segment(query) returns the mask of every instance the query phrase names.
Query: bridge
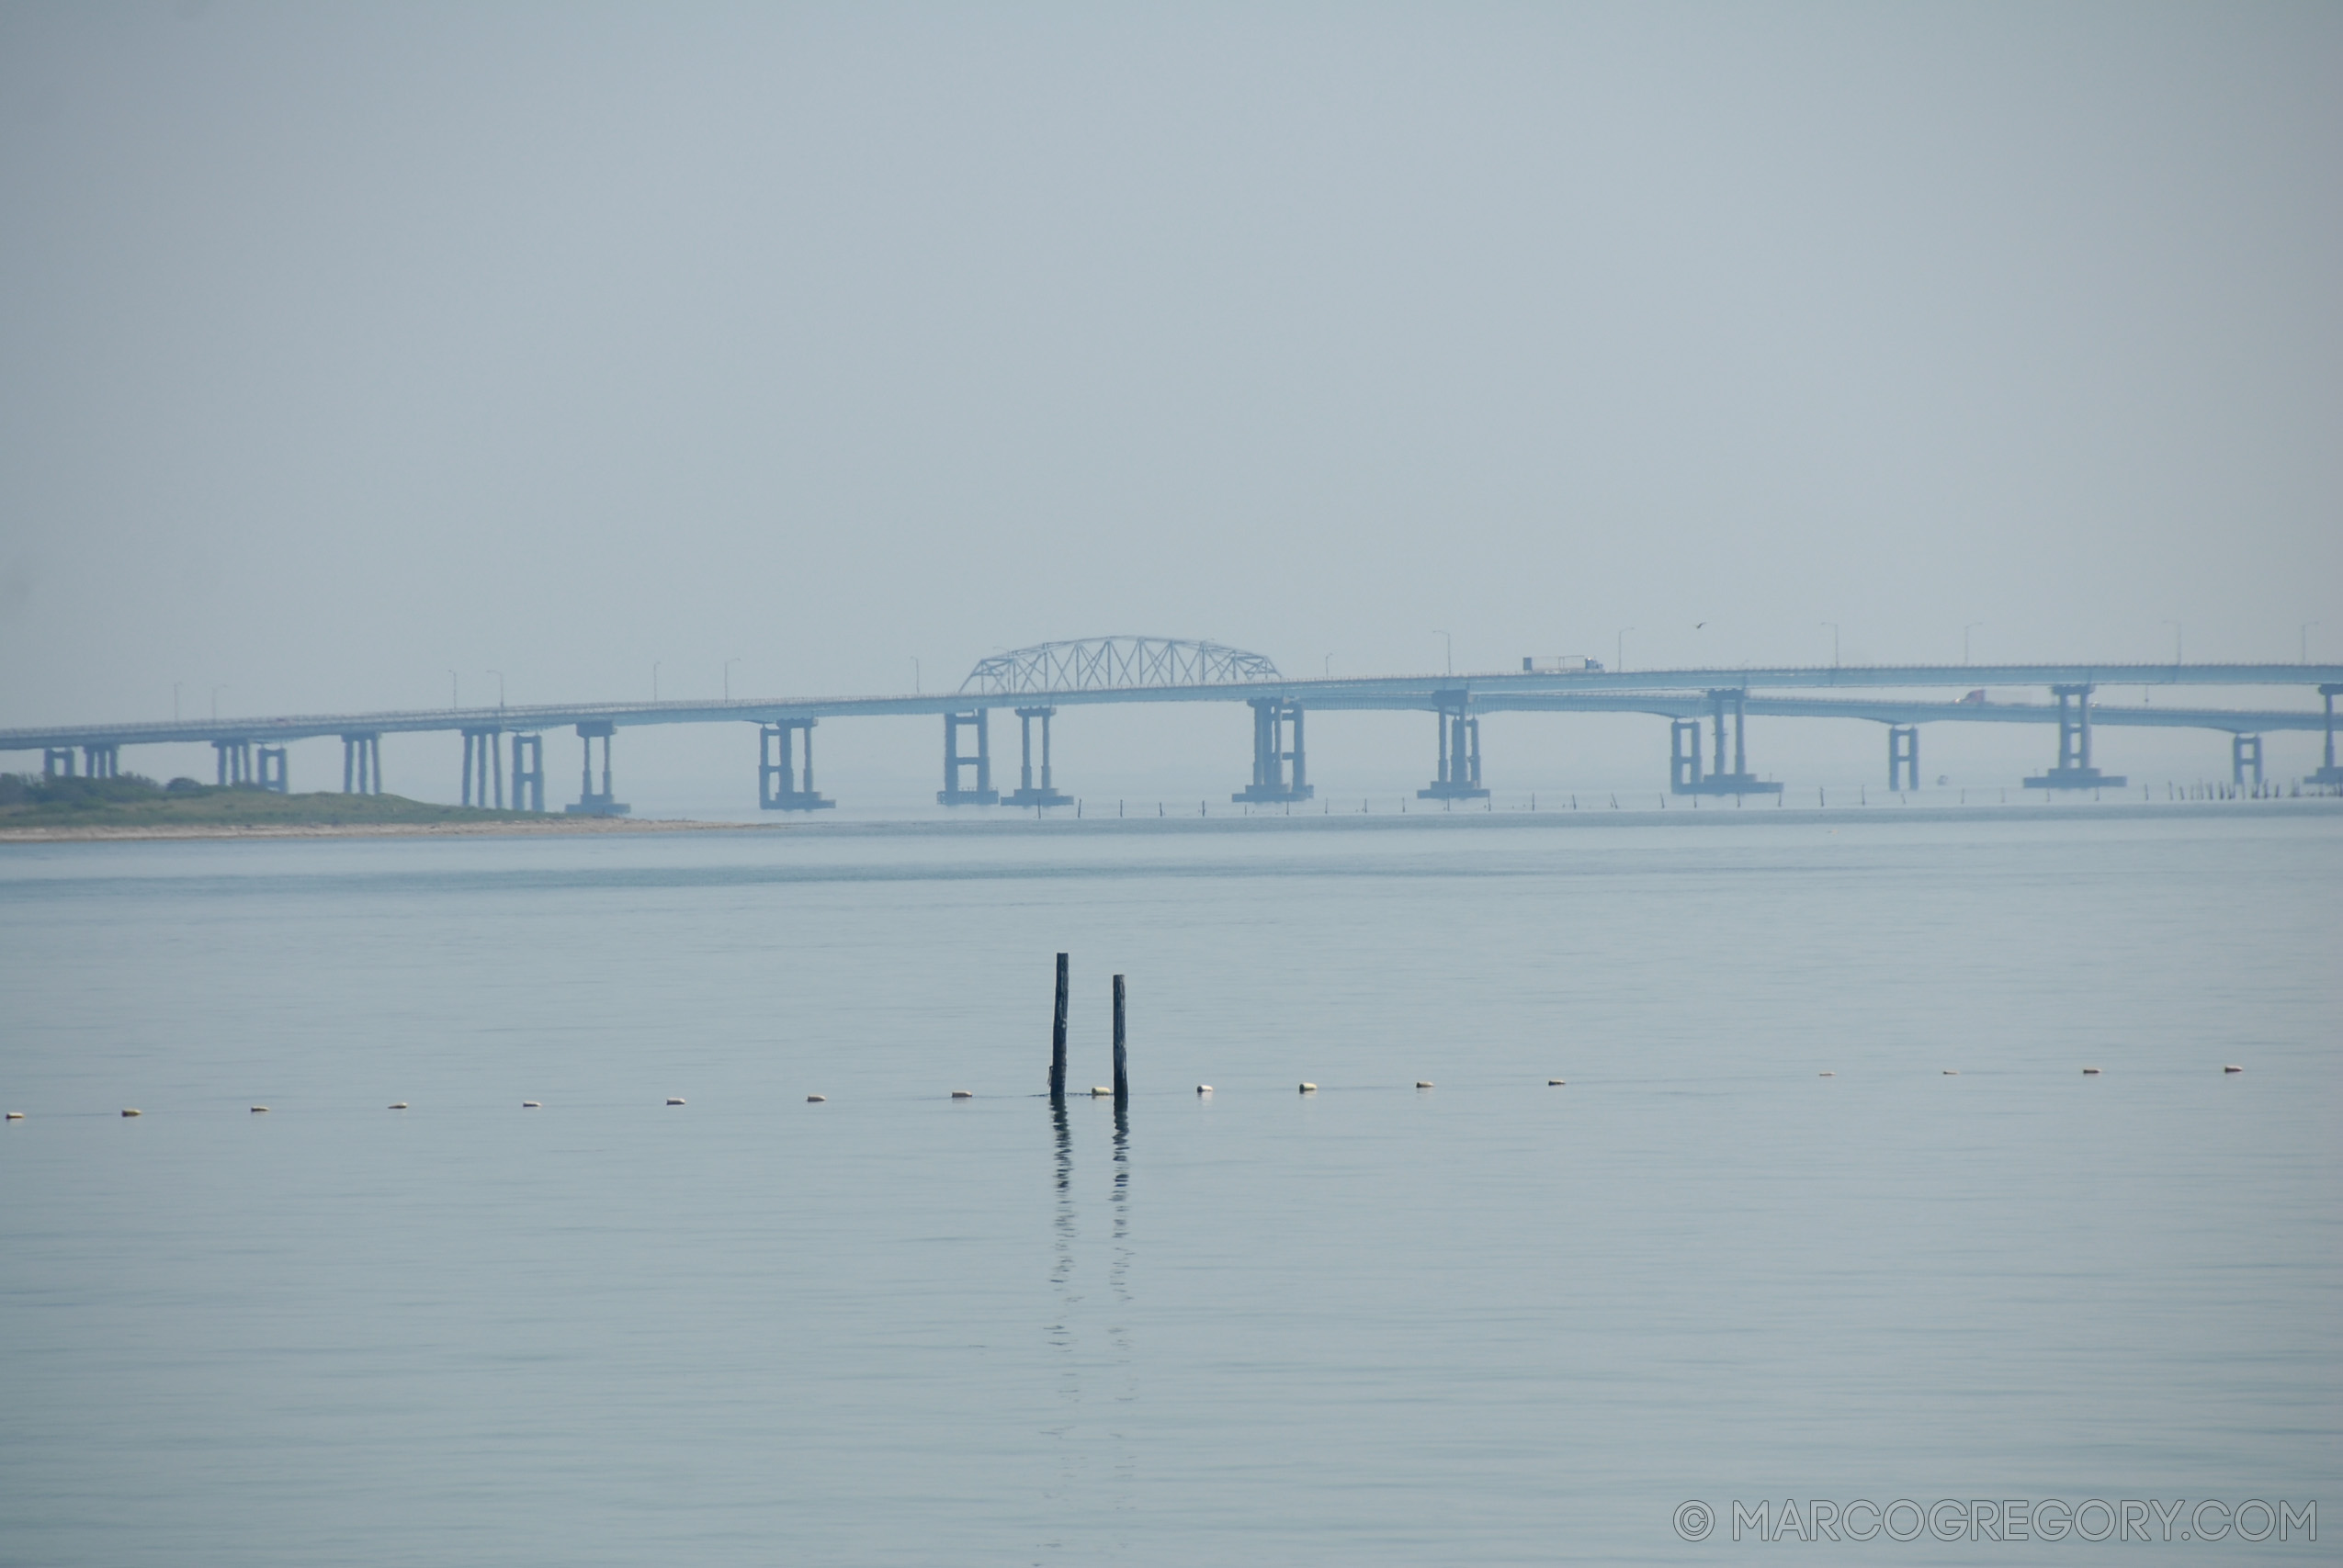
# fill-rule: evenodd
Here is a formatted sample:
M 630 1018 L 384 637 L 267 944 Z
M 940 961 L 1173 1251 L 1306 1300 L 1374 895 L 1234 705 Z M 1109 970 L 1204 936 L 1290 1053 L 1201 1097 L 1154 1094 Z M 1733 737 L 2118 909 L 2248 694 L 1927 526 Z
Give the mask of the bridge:
M 2056 730 L 2054 760 L 2024 786 L 2062 792 L 2123 785 L 2094 762 L 2094 731 L 2107 728 L 2191 728 L 2230 734 L 2233 782 L 2263 784 L 2262 735 L 2276 730 L 2323 730 L 2325 762 L 2304 784 L 2343 788 L 2336 756 L 2335 697 L 2343 694 L 2343 665 L 2195 663 L 1799 666 L 1610 671 L 1589 660 L 1513 671 L 1293 679 L 1264 656 L 1217 643 L 1152 637 L 1112 637 L 1039 645 L 979 660 L 956 693 L 477 707 L 0 729 L 0 752 L 41 750 L 45 775 L 115 776 L 124 746 L 209 743 L 220 784 L 288 790 L 287 745 L 329 735 L 343 740 L 345 793 L 381 792 L 380 738 L 387 733 L 448 732 L 460 738 L 463 803 L 505 806 L 545 811 L 545 735 L 569 728 L 583 745 L 579 799 L 561 809 L 588 816 L 626 813 L 615 792 L 611 741 L 622 727 L 740 722 L 758 728 L 758 800 L 764 810 L 821 810 L 835 805 L 815 786 L 812 731 L 823 718 L 941 716 L 943 805 L 1047 807 L 1073 802 L 1056 784 L 1050 727 L 1062 707 L 1154 702 L 1239 702 L 1251 709 L 1252 775 L 1231 800 L 1271 804 L 1311 799 L 1304 732 L 1307 711 L 1421 711 L 1435 716 L 1434 767 L 1421 799 L 1486 798 L 1479 719 L 1489 713 L 1637 712 L 1670 722 L 1670 790 L 1680 795 L 1779 794 L 1749 762 L 1750 717 L 1840 717 L 1885 727 L 1890 788 L 1919 786 L 1920 726 L 1931 723 L 2034 724 Z M 2095 705 L 2100 686 L 2315 689 L 2322 707 L 2242 709 Z M 990 721 L 999 706 L 1020 722 L 1017 788 L 995 786 Z M 2042 688 L 2048 702 L 1986 702 L 1991 687 Z M 1957 701 L 1906 694 L 1935 688 L 1965 688 Z

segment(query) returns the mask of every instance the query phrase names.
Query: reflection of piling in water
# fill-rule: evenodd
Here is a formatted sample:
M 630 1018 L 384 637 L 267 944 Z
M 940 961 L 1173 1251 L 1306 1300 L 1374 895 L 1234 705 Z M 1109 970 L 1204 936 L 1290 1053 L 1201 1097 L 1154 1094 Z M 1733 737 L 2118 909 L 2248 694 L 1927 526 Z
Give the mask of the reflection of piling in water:
M 1057 956 L 1055 1000 L 1049 1089 L 1052 1098 L 1062 1100 L 1066 1087 L 1070 955 L 1061 952 Z
M 1118 973 L 1113 978 L 1113 1088 L 1119 1115 L 1125 1107 L 1128 1093 L 1126 1061 L 1126 977 Z

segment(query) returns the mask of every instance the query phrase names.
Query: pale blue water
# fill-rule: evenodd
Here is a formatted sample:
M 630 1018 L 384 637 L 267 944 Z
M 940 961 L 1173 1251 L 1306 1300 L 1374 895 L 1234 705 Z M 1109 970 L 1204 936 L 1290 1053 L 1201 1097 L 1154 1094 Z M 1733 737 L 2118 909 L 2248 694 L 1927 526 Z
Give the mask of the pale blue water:
M 2091 1562 L 2137 1557 L 2142 1545 L 1685 1543 L 1669 1522 L 1683 1499 L 2319 1498 L 2322 1545 L 2156 1544 L 2187 1561 L 2331 1558 L 2343 1528 L 2342 816 L 2285 808 L 2141 820 L 1797 820 L 1696 827 L 1318 820 L 513 841 L 87 845 L 0 849 L 0 1100 L 28 1116 L 0 1131 L 0 1562 L 43 1564 Z M 1052 953 L 1074 953 L 1076 1088 L 1107 1082 L 1107 977 L 1131 976 L 1135 1092 L 1122 1135 L 1110 1102 L 1076 1098 L 1057 1128 L 1043 1088 Z

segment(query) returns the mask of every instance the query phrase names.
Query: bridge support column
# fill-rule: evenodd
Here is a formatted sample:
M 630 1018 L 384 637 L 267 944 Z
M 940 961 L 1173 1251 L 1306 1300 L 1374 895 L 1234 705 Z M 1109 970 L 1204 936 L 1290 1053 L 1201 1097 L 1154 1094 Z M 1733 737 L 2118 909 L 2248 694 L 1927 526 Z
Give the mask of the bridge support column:
M 379 735 L 377 731 L 341 735 L 344 752 L 343 794 L 377 795 L 382 793 L 379 759 Z
M 1019 789 L 1001 798 L 1003 806 L 1043 807 L 1073 804 L 1072 797 L 1054 789 L 1051 751 L 1051 723 L 1057 710 L 1049 706 L 1022 707 L 1013 710 L 1021 721 L 1021 767 Z M 1041 756 L 1038 788 L 1034 769 L 1033 725 L 1036 718 L 1041 722 Z
M 119 776 L 119 746 L 110 742 L 84 745 L 83 752 L 86 775 L 92 778 L 114 778 Z
M 495 728 L 474 728 L 463 729 L 464 757 L 462 805 L 503 809 L 504 804 L 504 779 L 500 740 L 503 731 Z
M 815 790 L 811 752 L 811 731 L 818 720 L 809 717 L 760 726 L 760 762 L 759 784 L 760 808 L 765 810 L 813 810 L 834 807 L 836 802 L 822 796 Z M 795 756 L 795 739 L 799 731 L 803 733 L 803 767 L 801 783 Z
M 261 790 L 286 795 L 289 791 L 287 750 L 283 746 L 275 747 L 262 746 L 255 749 L 255 758 L 256 764 L 255 782 Z
M 69 745 L 62 748 L 43 748 L 43 780 L 51 780 L 61 777 L 75 777 L 75 753 L 74 748 Z
M 2325 704 L 2325 733 L 2324 763 L 2321 768 L 2304 779 L 2304 783 L 2318 785 L 2343 786 L 2343 769 L 2338 769 L 2336 751 L 2336 697 L 2343 693 L 2343 685 L 2325 684 L 2318 688 Z
M 221 786 L 246 785 L 254 781 L 251 740 L 244 739 L 213 739 L 217 761 L 217 783 Z
M 1232 803 L 1287 803 L 1311 798 L 1315 791 L 1307 782 L 1303 709 L 1299 704 L 1281 697 L 1249 699 L 1253 716 L 1253 764 L 1251 781 L 1245 789 L 1231 795 Z
M 1901 726 L 1890 725 L 1888 730 L 1889 790 L 1894 791 L 1906 789 L 1918 790 L 1920 786 L 1918 726 Z
M 1706 694 L 1711 710 L 1709 718 L 1713 730 L 1713 758 L 1705 777 L 1700 773 L 1700 719 L 1672 721 L 1671 793 L 1711 795 L 1779 795 L 1784 786 L 1758 779 L 1748 768 L 1746 744 L 1746 689 L 1710 690 Z M 1731 767 L 1727 768 L 1726 739 L 1728 716 L 1731 721 Z
M 967 713 L 944 714 L 944 789 L 937 794 L 938 804 L 948 806 L 999 804 L 1000 795 L 990 784 L 989 709 L 980 707 Z M 959 733 L 962 728 L 974 728 L 977 749 L 973 754 L 963 754 L 959 750 Z M 965 774 L 973 770 L 973 788 L 962 788 Z
M 2059 735 L 2057 765 L 2043 774 L 2022 780 L 2023 787 L 2049 790 L 2065 790 L 2122 786 L 2127 782 L 2123 776 L 2103 774 L 2091 761 L 2090 695 L 2094 688 L 2088 684 L 2054 685 L 2052 691 L 2057 702 Z
M 564 807 L 565 814 L 586 816 L 617 816 L 628 814 L 630 807 L 616 801 L 612 783 L 610 747 L 615 727 L 611 720 L 580 722 L 575 727 L 582 742 L 583 755 L 580 800 Z M 594 741 L 602 740 L 601 790 L 594 789 Z
M 1680 795 L 1699 793 L 1702 779 L 1701 722 L 1698 718 L 1685 719 L 1670 719 L 1671 750 L 1670 793 Z
M 1418 792 L 1418 798 L 1445 800 L 1484 798 L 1490 793 L 1482 784 L 1477 716 L 1469 713 L 1469 694 L 1462 691 L 1435 692 L 1438 749 L 1437 773 L 1432 784 Z
M 2263 747 L 2260 734 L 2233 734 L 2233 784 L 2242 786 L 2249 782 L 2258 789 L 2263 783 Z
M 543 813 L 545 806 L 542 735 L 536 733 L 514 733 L 511 739 L 511 764 L 514 807 L 520 810 Z

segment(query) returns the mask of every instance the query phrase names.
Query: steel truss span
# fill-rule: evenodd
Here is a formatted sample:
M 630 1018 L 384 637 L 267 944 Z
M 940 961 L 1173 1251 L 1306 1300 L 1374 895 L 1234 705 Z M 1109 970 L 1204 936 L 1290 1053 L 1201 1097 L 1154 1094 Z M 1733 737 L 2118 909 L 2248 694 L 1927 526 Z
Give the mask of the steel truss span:
M 1280 679 L 1276 666 L 1265 656 L 1210 642 L 1145 637 L 1113 637 L 1048 643 L 991 656 L 979 661 L 958 689 L 964 694 L 1005 695 L 1242 684 Z

